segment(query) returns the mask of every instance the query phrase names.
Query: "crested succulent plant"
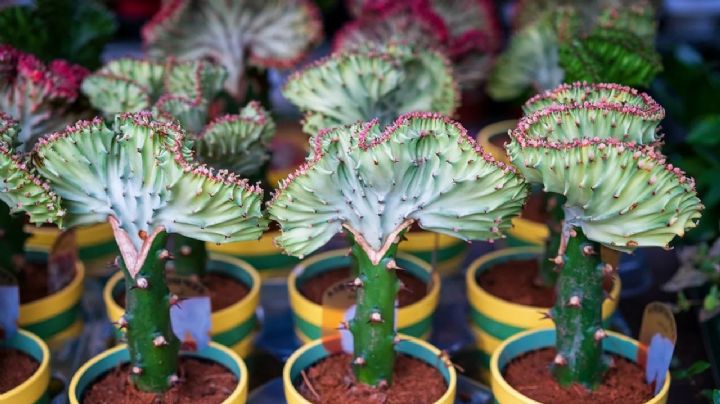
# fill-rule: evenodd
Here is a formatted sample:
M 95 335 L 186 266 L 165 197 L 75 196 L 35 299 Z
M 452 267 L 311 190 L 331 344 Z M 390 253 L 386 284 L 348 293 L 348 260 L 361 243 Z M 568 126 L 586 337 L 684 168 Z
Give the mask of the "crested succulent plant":
M 403 45 L 389 44 L 383 49 L 338 53 L 317 62 L 290 77 L 282 93 L 305 113 L 304 130 L 312 136 L 325 129 L 377 118 L 382 125 L 387 125 L 403 113 L 412 112 L 438 112 L 451 116 L 458 103 L 458 91 L 447 61 L 442 55 L 430 50 L 415 50 Z
M 529 90 L 546 91 L 564 82 L 584 81 L 591 82 L 614 82 L 632 86 L 646 86 L 662 68 L 658 54 L 654 51 L 654 35 L 656 30 L 655 13 L 651 6 L 643 0 L 632 3 L 616 4 L 612 1 L 600 0 L 589 6 L 560 1 L 564 6 L 549 7 L 549 11 L 529 14 L 533 15 L 532 20 L 523 22 L 511 39 L 508 49 L 499 57 L 491 74 L 487 90 L 494 99 L 505 100 L 520 97 Z
M 693 179 L 686 177 L 680 169 L 669 164 L 659 150 L 656 134 L 656 128 L 665 111 L 647 95 L 621 85 L 577 83 L 563 86 L 530 99 L 525 106 L 528 113 L 511 134 L 512 142 L 506 146 L 511 161 L 529 182 L 542 184 L 545 191 L 562 195 L 565 199 L 563 228 L 560 246 L 553 260 L 559 270 L 557 303 L 548 315 L 555 321 L 557 331 L 556 356 L 553 369 L 556 378 L 562 386 L 578 383 L 594 389 L 601 380 L 607 365 L 602 353 L 602 341 L 606 334 L 602 326 L 601 307 L 604 296 L 603 283 L 605 279 L 614 277 L 616 269 L 601 260 L 601 246 L 622 251 L 630 251 L 637 247 L 654 246 L 666 247 L 676 235 L 681 236 L 689 229 L 695 226 L 703 208 L 695 192 Z
M 261 168 L 269 159 L 268 145 L 275 130 L 274 122 L 258 102 L 251 102 L 236 114 L 229 114 L 215 118 L 208 123 L 209 105 L 222 88 L 226 75 L 224 68 L 216 63 L 200 60 L 182 61 L 170 60 L 164 64 L 148 60 L 119 59 L 110 62 L 85 80 L 82 88 L 94 106 L 109 116 L 118 113 L 152 109 L 156 118 L 171 121 L 177 120 L 186 131 L 193 143 L 197 158 L 202 162 L 217 170 L 227 170 L 237 175 L 248 177 L 257 177 Z M 175 257 L 174 266 L 179 275 L 204 275 L 208 255 L 204 242 L 180 235 L 174 235 L 173 252 Z
M 131 380 L 138 390 L 161 393 L 178 381 L 177 364 L 179 344 L 170 327 L 170 307 L 178 298 L 170 294 L 165 281 L 165 261 L 171 256 L 165 249 L 166 231 L 207 241 L 220 243 L 258 238 L 266 227 L 261 210 L 263 190 L 224 170 L 216 170 L 192 161 L 193 153 L 182 129 L 174 123 L 154 120 L 149 112 L 118 115 L 110 127 L 100 118 L 90 121 L 82 121 L 40 140 L 33 150 L 33 160 L 42 176 L 62 199 L 65 224 L 74 225 L 109 222 L 121 253 L 119 263 L 125 275 L 126 295 L 126 313 L 118 324 L 125 328 L 131 364 Z
M 47 66 L 32 55 L 19 51 L 8 45 L 0 45 L 0 110 L 17 120 L 20 129 L 15 146 L 20 153 L 31 148 L 38 138 L 45 133 L 60 129 L 67 124 L 71 107 L 78 97 L 80 84 L 87 72 L 84 68 L 59 60 L 54 60 Z
M 26 213 L 30 222 L 35 224 L 50 223 L 61 224 L 64 212 L 60 207 L 59 198 L 49 188 L 47 184 L 40 180 L 25 155 L 19 153 L 11 146 L 16 143 L 20 130 L 18 123 L 9 116 L 0 112 L 0 176 L 3 180 L 0 186 L 0 241 L 0 283 L 9 282 L 15 282 L 24 262 L 25 250 L 25 242 L 29 236 L 24 230 L 26 215 L 20 212 Z
M 210 58 L 223 65 L 229 74 L 224 88 L 238 101 L 244 98 L 247 90 L 246 71 L 249 67 L 264 68 L 283 68 L 290 67 L 302 58 L 306 52 L 321 36 L 319 12 L 313 2 L 306 0 L 255 0 L 238 2 L 219 0 L 200 1 L 196 0 L 173 0 L 164 2 L 162 8 L 142 30 L 143 40 L 150 56 L 159 58 L 173 56 L 183 60 Z
M 355 1 L 349 2 L 350 9 L 357 11 L 358 19 L 347 24 L 338 34 L 334 42 L 335 50 L 375 49 L 384 47 L 387 43 L 396 42 L 415 45 L 417 49 L 435 49 L 445 54 L 452 63 L 457 81 L 462 89 L 472 89 L 485 79 L 489 70 L 491 54 L 499 48 L 501 36 L 492 2 L 484 0 L 413 0 L 404 2 L 370 1 Z
M 322 246 L 336 233 L 346 230 L 353 241 L 352 253 L 357 263 L 356 274 L 357 302 L 355 318 L 348 324 L 354 340 L 354 369 L 359 381 L 373 385 L 391 382 L 394 365 L 394 309 L 397 292 L 402 286 L 396 275 L 395 253 L 404 233 L 415 223 L 422 228 L 467 240 L 499 238 L 510 225 L 510 219 L 520 211 L 528 191 L 524 181 L 509 167 L 497 162 L 470 138 L 460 125 L 439 114 L 411 113 L 402 116 L 383 130 L 378 120 L 324 130 L 313 139 L 314 152 L 305 165 L 283 181 L 268 206 L 269 216 L 280 224 L 282 233 L 275 241 L 289 254 L 302 257 Z

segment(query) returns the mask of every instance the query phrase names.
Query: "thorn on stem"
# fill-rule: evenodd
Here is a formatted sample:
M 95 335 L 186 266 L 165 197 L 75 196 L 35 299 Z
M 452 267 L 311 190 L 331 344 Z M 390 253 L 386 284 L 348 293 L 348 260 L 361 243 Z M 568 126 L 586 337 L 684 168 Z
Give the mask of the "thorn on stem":
M 380 313 L 381 312 L 375 311 L 371 313 L 369 317 L 369 322 L 377 324 L 378 323 L 383 323 L 384 321 Z
M 366 363 L 365 359 L 363 357 L 359 356 L 353 360 L 353 364 L 357 366 L 364 366 Z
M 160 335 L 157 336 L 152 339 L 152 343 L 154 347 L 160 347 L 168 345 L 168 342 L 164 336 Z
M 594 334 L 594 337 L 595 341 L 599 341 L 598 342 L 607 337 L 607 334 L 605 330 L 601 328 L 598 328 Z
M 149 287 L 149 283 L 147 279 L 142 277 L 140 277 L 136 279 L 136 287 L 140 289 L 146 289 Z
M 137 375 L 141 375 L 143 373 L 141 368 L 138 366 L 133 366 L 131 370 L 132 374 Z
M 581 305 L 581 299 L 579 296 L 575 295 L 573 296 L 571 296 L 567 303 L 567 306 L 575 308 L 579 308 Z
M 566 359 L 560 354 L 557 354 L 554 359 L 554 364 L 560 366 L 565 366 L 567 363 Z
M 591 245 L 584 245 L 582 248 L 582 252 L 584 256 L 591 256 L 596 255 L 596 252 L 593 246 Z

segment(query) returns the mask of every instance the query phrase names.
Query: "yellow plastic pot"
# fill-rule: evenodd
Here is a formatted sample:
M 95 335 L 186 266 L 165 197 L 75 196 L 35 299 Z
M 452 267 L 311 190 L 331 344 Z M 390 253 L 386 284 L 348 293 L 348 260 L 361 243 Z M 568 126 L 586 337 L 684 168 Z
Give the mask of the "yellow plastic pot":
M 69 339 L 76 337 L 82 332 L 83 326 L 81 302 L 84 286 L 85 269 L 81 261 L 77 261 L 75 269 L 75 276 L 71 282 L 59 291 L 39 299 L 21 305 L 19 311 L 19 318 L 18 322 L 20 327 L 38 336 L 47 342 L 51 349 L 57 348 Z M 29 261 L 40 261 L 47 259 L 46 253 L 37 251 L 27 251 Z
M 509 164 L 510 163 L 504 148 L 494 145 L 491 140 L 495 137 L 500 136 L 507 135 L 508 131 L 516 128 L 518 121 L 516 120 L 504 120 L 486 126 L 479 131 L 476 137 L 478 143 L 497 160 Z
M 100 277 L 108 275 L 108 265 L 118 254 L 117 246 L 110 225 L 106 223 L 102 223 L 93 225 L 75 228 L 75 234 L 78 250 L 78 256 L 83 262 L 87 271 L 87 276 L 95 276 Z M 27 248 L 38 251 L 48 252 L 61 232 L 57 227 L 39 227 L 28 225 L 24 230 L 32 235 L 27 241 Z
M 210 252 L 207 271 L 230 276 L 250 287 L 248 295 L 241 300 L 223 309 L 213 312 L 211 318 L 211 337 L 213 341 L 228 347 L 243 357 L 248 355 L 252 348 L 255 332 L 258 326 L 258 321 L 255 314 L 260 298 L 260 277 L 252 266 L 242 260 Z M 124 277 L 122 272 L 118 272 L 109 279 L 102 291 L 108 317 L 112 322 L 117 322 L 124 313 L 124 308 L 117 303 L 115 298 L 124 288 Z
M 466 286 L 470 307 L 471 329 L 476 339 L 476 347 L 480 351 L 483 368 L 488 369 L 491 355 L 504 340 L 516 334 L 529 329 L 535 329 L 555 326 L 552 320 L 542 317 L 542 313 L 548 312 L 551 308 L 545 307 L 527 306 L 506 301 L 491 294 L 480 287 L 476 280 L 481 272 L 505 261 L 516 260 L 537 259 L 543 252 L 542 247 L 515 247 L 500 250 L 487 254 L 477 259 L 471 264 L 466 273 Z M 610 294 L 611 298 L 604 301 L 602 309 L 603 320 L 609 319 L 616 309 L 619 301 L 621 286 L 620 281 L 617 277 Z M 487 373 L 483 372 L 482 376 L 487 380 Z
M 208 251 L 235 257 L 247 262 L 257 270 L 262 279 L 275 278 L 286 278 L 290 271 L 299 261 L 297 258 L 284 254 L 281 249 L 274 244 L 273 240 L 281 234 L 277 231 L 271 231 L 263 234 L 259 240 L 226 243 L 224 244 L 207 243 Z
M 124 363 L 129 362 L 129 352 L 125 345 L 118 345 L 94 357 L 84 364 L 72 377 L 68 390 L 68 396 L 71 404 L 79 404 L 84 392 L 102 375 Z M 181 356 L 198 358 L 218 363 L 234 373 L 238 380 L 238 384 L 227 399 L 222 403 L 229 404 L 242 404 L 246 402 L 248 390 L 248 372 L 244 361 L 233 351 L 219 344 L 211 342 L 207 348 L 197 352 L 182 352 Z
M 491 387 L 496 402 L 502 404 L 518 404 L 539 403 L 523 395 L 517 391 L 504 380 L 502 373 L 504 369 L 514 358 L 531 351 L 555 346 L 555 328 L 531 330 L 516 335 L 504 341 L 493 354 L 491 361 Z M 605 351 L 625 358 L 631 361 L 636 362 L 639 345 L 638 341 L 617 333 L 608 331 L 608 337 L 603 340 L 603 347 Z M 649 404 L 663 404 L 667 402 L 671 377 L 669 371 L 665 378 L 665 382 L 660 392 L 650 400 L 645 403 Z
M 549 232 L 545 224 L 536 222 L 519 217 L 517 217 L 512 220 L 513 227 L 508 232 L 508 243 L 513 246 L 532 245 L 542 245 L 548 236 Z M 497 136 L 506 135 L 509 130 L 513 130 L 517 125 L 518 120 L 506 120 L 491 124 L 483 128 L 478 134 L 476 138 L 479 144 L 496 159 L 507 164 L 511 164 L 504 149 L 493 144 L 491 140 Z
M 399 250 L 415 256 L 429 263 L 433 263 L 433 255 L 435 255 L 435 270 L 441 275 L 448 275 L 459 271 L 461 265 L 465 258 L 467 251 L 467 243 L 462 240 L 445 235 L 427 231 L 410 231 L 405 234 L 406 240 L 399 244 Z
M 294 321 L 295 333 L 302 342 L 306 343 L 334 332 L 338 324 L 323 324 L 323 306 L 315 303 L 301 294 L 299 290 L 299 285 L 306 280 L 330 270 L 347 267 L 351 264 L 351 257 L 347 255 L 347 249 L 329 251 L 316 255 L 302 261 L 292 272 L 288 280 L 288 292 Z M 438 303 L 441 284 L 440 277 L 437 272 L 433 272 L 429 264 L 414 256 L 399 252 L 396 258 L 398 265 L 426 283 L 430 283 L 430 289 L 424 298 L 413 304 L 399 308 L 397 312 L 397 328 L 400 333 L 419 338 L 427 339 L 432 329 L 432 318 Z
M 305 345 L 293 353 L 287 361 L 283 369 L 283 381 L 285 397 L 288 404 L 311 404 L 296 390 L 294 382 L 300 378 L 301 372 L 332 353 L 328 352 L 322 340 L 316 340 Z M 457 377 L 454 367 L 445 365 L 439 358 L 441 351 L 427 342 L 402 334 L 402 339 L 396 346 L 396 352 L 410 356 L 420 360 L 437 369 L 442 375 L 448 387 L 444 395 L 434 403 L 438 404 L 452 404 L 455 400 Z
M 12 389 L 4 393 L 0 394 L 0 403 L 45 403 L 49 401 L 47 391 L 50 379 L 50 356 L 48 348 L 44 342 L 37 336 L 25 330 L 19 330 L 13 338 L 0 340 L 0 347 L 16 349 L 34 358 L 39 364 L 38 368 L 29 378 L 19 385 Z

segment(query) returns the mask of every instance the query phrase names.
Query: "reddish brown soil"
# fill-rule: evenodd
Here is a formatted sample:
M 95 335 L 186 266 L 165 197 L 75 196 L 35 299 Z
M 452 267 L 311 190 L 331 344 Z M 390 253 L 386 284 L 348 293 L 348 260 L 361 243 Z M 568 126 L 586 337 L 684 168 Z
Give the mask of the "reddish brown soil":
M 322 304 L 323 296 L 326 290 L 335 284 L 350 277 L 350 268 L 342 268 L 328 271 L 317 276 L 305 281 L 298 287 L 301 294 L 316 304 Z M 406 288 L 400 291 L 398 295 L 399 302 L 399 306 L 402 307 L 415 303 L 426 296 L 428 287 L 423 281 L 407 273 L 401 271 L 398 275 L 399 279 L 403 282 Z
M 218 311 L 242 300 L 249 292 L 250 288 L 246 285 L 233 278 L 219 274 L 206 274 L 202 279 L 202 283 L 208 290 L 210 295 L 212 311 Z M 115 296 L 115 300 L 121 307 L 125 308 L 125 291 L 123 290 Z
M 23 268 L 18 280 L 20 300 L 21 304 L 28 303 L 48 296 L 48 278 L 47 265 L 45 264 L 27 263 Z
M 202 277 L 202 282 L 204 286 L 208 288 L 211 300 L 212 310 L 217 311 L 227 307 L 240 301 L 249 293 L 250 288 L 241 282 L 227 276 L 219 274 L 209 273 Z
M 24 382 L 34 374 L 39 367 L 39 363 L 32 357 L 18 350 L 10 348 L 0 348 L 0 394 L 8 392 Z
M 549 215 L 546 209 L 544 198 L 542 193 L 535 192 L 530 194 L 524 207 L 521 213 L 521 217 L 536 222 L 545 224 L 549 218 Z
M 514 260 L 495 265 L 481 273 L 477 279 L 478 284 L 489 293 L 504 300 L 519 304 L 540 307 L 552 307 L 555 302 L 555 289 L 537 285 L 535 281 L 539 270 L 539 264 L 537 260 Z
M 569 388 L 562 388 L 555 382 L 550 371 L 550 366 L 555 355 L 555 350 L 549 348 L 531 352 L 513 360 L 508 365 L 504 374 L 505 380 L 519 392 L 528 397 L 539 402 L 560 404 L 590 402 L 594 404 L 610 404 L 621 403 L 625 404 L 644 403 L 653 397 L 652 387 L 644 383 L 644 372 L 638 365 L 618 356 L 613 356 L 615 366 L 608 371 L 601 385 L 594 391 L 590 391 L 579 385 L 574 385 Z
M 356 382 L 351 366 L 352 357 L 347 354 L 340 354 L 331 356 L 315 364 L 305 372 L 312 390 L 302 378 L 298 381 L 300 393 L 308 400 L 314 403 L 349 404 L 355 403 L 359 404 L 380 403 L 386 404 L 427 403 L 433 403 L 443 395 L 447 389 L 445 382 L 440 373 L 435 369 L 422 361 L 405 356 L 398 356 L 393 377 L 393 383 L 388 387 L 373 388 Z
M 190 358 L 181 358 L 178 373 L 182 381 L 161 395 L 137 391 L 131 384 L 129 380 L 129 364 L 117 367 L 101 377 L 90 386 L 89 390 L 85 392 L 82 402 L 86 404 L 102 403 L 125 404 L 183 404 L 200 403 L 207 404 L 223 402 L 237 386 L 238 380 L 228 369 L 216 363 Z

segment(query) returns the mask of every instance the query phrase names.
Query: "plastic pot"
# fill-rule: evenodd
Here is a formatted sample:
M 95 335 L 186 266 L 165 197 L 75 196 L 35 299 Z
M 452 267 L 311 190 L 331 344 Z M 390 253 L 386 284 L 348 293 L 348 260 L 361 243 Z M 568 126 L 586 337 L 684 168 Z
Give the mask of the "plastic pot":
M 118 345 L 94 357 L 84 364 L 72 377 L 68 390 L 68 396 L 71 404 L 79 404 L 84 393 L 98 378 L 113 369 L 129 361 L 129 352 L 125 345 Z M 240 404 L 245 403 L 248 391 L 248 372 L 245 363 L 235 352 L 219 344 L 211 342 L 205 349 L 197 352 L 182 352 L 181 356 L 205 359 L 219 364 L 231 371 L 238 378 L 238 384 L 224 403 L 229 404 Z
M 334 332 L 337 324 L 323 324 L 323 306 L 315 303 L 300 293 L 299 286 L 304 282 L 322 273 L 332 270 L 351 266 L 352 258 L 346 254 L 346 249 L 330 251 L 313 256 L 300 262 L 292 272 L 288 280 L 288 290 L 296 334 L 301 341 L 305 343 Z M 420 300 L 410 305 L 402 307 L 397 310 L 397 327 L 399 332 L 415 337 L 425 339 L 429 337 L 432 327 L 432 316 L 438 304 L 441 284 L 439 275 L 431 269 L 430 265 L 416 257 L 400 252 L 397 256 L 396 260 L 399 266 L 404 269 L 430 286 L 426 295 Z
M 516 335 L 508 339 L 500 345 L 493 355 L 491 361 L 491 383 L 492 391 L 496 401 L 501 404 L 530 403 L 538 403 L 518 392 L 504 380 L 502 373 L 505 367 L 515 358 L 531 351 L 555 346 L 555 328 L 548 329 L 531 330 Z M 605 352 L 614 354 L 635 362 L 640 344 L 635 340 L 614 332 L 608 332 L 608 337 L 603 340 L 603 347 Z M 667 372 L 664 385 L 658 394 L 646 403 L 651 404 L 663 404 L 667 401 L 670 383 L 670 373 Z
M 256 270 L 248 263 L 238 259 L 210 252 L 207 271 L 228 276 L 250 287 L 249 293 L 241 300 L 223 309 L 213 312 L 211 318 L 211 337 L 213 341 L 230 348 L 239 355 L 244 357 L 251 351 L 255 332 L 258 326 L 258 322 L 255 312 L 259 303 L 261 280 Z M 124 308 L 117 303 L 116 296 L 125 289 L 123 272 L 117 272 L 107 283 L 103 291 L 103 298 L 109 319 L 113 322 L 117 322 L 124 313 Z
M 479 274 L 495 265 L 508 261 L 517 260 L 537 259 L 542 253 L 542 247 L 515 247 L 495 251 L 476 259 L 470 266 L 466 274 L 466 282 L 468 297 L 470 304 L 471 329 L 476 339 L 476 347 L 480 351 L 481 359 L 484 368 L 489 369 L 490 358 L 494 351 L 506 339 L 525 330 L 542 328 L 555 326 L 552 320 L 542 317 L 542 313 L 548 312 L 551 308 L 547 307 L 526 306 L 507 301 L 493 295 L 481 288 L 476 280 Z M 621 285 L 617 277 L 610 294 L 611 298 L 604 301 L 602 311 L 603 318 L 606 322 L 615 311 L 619 302 Z
M 283 369 L 283 382 L 286 401 L 290 404 L 310 404 L 295 388 L 295 383 L 301 376 L 301 372 L 321 360 L 332 354 L 326 348 L 322 340 L 317 340 L 305 345 L 293 353 L 286 363 Z M 396 352 L 410 356 L 420 360 L 437 369 L 442 375 L 448 387 L 444 395 L 435 404 L 453 404 L 456 392 L 457 377 L 455 370 L 452 366 L 448 367 L 443 360 L 439 360 L 440 350 L 426 342 L 418 339 L 402 335 L 403 339 L 396 345 Z
M 0 394 L 0 403 L 46 403 L 50 401 L 47 392 L 50 379 L 50 355 L 47 345 L 37 336 L 25 330 L 20 330 L 10 339 L 4 339 L 0 340 L 0 347 L 7 348 L 14 348 L 34 358 L 39 364 L 38 368 L 29 378 L 19 385 L 12 389 L 4 393 Z

